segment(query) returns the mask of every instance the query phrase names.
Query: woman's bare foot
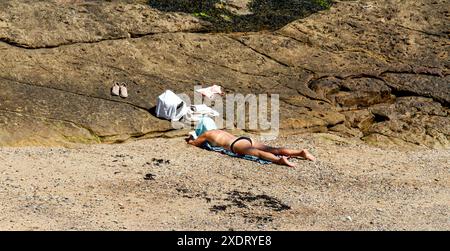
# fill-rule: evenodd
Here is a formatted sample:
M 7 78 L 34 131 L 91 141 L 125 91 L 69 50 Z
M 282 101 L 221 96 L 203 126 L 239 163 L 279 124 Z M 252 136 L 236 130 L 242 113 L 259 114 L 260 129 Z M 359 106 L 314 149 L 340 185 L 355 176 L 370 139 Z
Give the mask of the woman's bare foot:
M 296 165 L 288 160 L 288 158 L 284 156 L 280 157 L 280 158 L 278 162 L 278 164 L 283 165 L 285 165 L 291 167 L 296 167 Z
M 300 156 L 306 159 L 311 161 L 315 161 L 317 159 L 307 150 L 305 149 L 304 148 L 300 154 Z

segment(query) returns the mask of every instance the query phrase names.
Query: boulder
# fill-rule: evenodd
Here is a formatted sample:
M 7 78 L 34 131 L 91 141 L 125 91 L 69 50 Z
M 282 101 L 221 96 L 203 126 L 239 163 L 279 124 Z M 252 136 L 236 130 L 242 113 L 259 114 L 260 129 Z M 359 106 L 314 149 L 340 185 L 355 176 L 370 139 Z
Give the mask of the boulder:
M 450 118 L 449 114 L 450 86 L 449 72 L 447 0 L 402 1 L 398 0 L 366 1 L 337 1 L 330 7 L 310 8 L 297 18 L 289 17 L 293 12 L 270 1 L 256 1 L 261 6 L 245 5 L 250 1 L 225 1 L 218 13 L 228 13 L 233 22 L 213 19 L 181 9 L 173 10 L 158 8 L 144 0 L 111 1 L 57 0 L 47 1 L 7 0 L 0 2 L 0 110 L 0 145 L 18 146 L 27 145 L 65 145 L 75 143 L 121 142 L 142 137 L 171 137 L 179 135 L 168 121 L 158 119 L 151 112 L 157 96 L 167 89 L 192 97 L 195 84 L 206 86 L 217 84 L 223 86 L 227 93 L 252 94 L 280 94 L 280 133 L 328 132 L 347 137 L 358 137 L 372 144 L 389 144 L 437 148 L 448 147 Z M 236 26 L 232 32 L 215 33 L 220 27 L 261 21 L 261 17 L 276 17 L 279 12 L 280 16 L 272 27 L 254 25 Z M 129 98 L 122 98 L 110 95 L 110 89 L 115 82 L 128 84 Z M 271 14 L 255 13 L 266 9 Z

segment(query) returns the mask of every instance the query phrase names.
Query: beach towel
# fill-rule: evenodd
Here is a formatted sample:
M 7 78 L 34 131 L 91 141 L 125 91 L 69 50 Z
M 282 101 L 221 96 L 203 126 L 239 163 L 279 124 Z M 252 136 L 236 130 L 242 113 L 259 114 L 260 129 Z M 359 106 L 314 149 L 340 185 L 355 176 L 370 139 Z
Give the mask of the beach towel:
M 204 104 L 199 104 L 201 105 L 194 105 L 190 106 L 185 115 L 184 118 L 185 121 L 193 122 L 197 122 L 201 120 L 204 116 L 211 117 L 215 117 L 220 115 L 218 112 Z
M 228 156 L 240 158 L 248 160 L 257 162 L 261 164 L 270 164 L 273 162 L 265 160 L 264 160 L 255 156 L 249 155 L 242 155 L 234 153 L 222 147 L 216 147 L 212 146 L 207 142 L 206 142 L 202 145 L 202 149 L 203 148 L 210 151 L 220 152 L 220 153 L 228 155 Z

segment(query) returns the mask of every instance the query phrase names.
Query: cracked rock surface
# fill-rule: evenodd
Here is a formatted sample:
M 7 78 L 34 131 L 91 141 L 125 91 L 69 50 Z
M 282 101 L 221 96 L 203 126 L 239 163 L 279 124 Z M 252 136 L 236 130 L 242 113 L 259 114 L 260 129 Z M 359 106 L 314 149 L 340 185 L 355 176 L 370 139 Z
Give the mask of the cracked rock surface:
M 388 144 L 445 148 L 449 147 L 450 131 L 449 105 L 450 100 L 448 4 L 445 0 L 391 1 L 338 1 L 331 8 L 292 22 L 277 30 L 240 33 L 215 33 L 208 22 L 188 13 L 163 11 L 151 8 L 147 1 L 103 1 L 61 0 L 55 1 L 7 0 L 0 3 L 0 146 L 44 145 L 63 145 L 73 143 L 120 142 L 133 138 L 170 135 L 171 124 L 154 117 L 149 111 L 155 104 L 156 97 L 167 88 L 180 93 L 192 93 L 195 84 L 211 85 L 220 84 L 229 92 L 248 94 L 280 93 L 280 124 L 283 134 L 297 134 L 305 132 L 329 132 L 343 136 L 360 138 L 371 144 Z M 110 88 L 114 82 L 127 82 L 129 89 L 129 99 L 110 96 Z

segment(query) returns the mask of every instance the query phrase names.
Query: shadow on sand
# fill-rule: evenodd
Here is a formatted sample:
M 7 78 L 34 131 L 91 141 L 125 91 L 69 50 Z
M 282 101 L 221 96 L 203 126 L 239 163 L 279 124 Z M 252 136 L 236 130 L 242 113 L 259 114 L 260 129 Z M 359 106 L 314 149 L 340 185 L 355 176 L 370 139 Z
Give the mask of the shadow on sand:
M 149 0 L 149 6 L 165 12 L 180 12 L 189 13 L 213 24 L 212 31 L 223 32 L 242 32 L 268 30 L 276 30 L 297 19 L 303 18 L 313 13 L 330 8 L 332 4 L 332 0 L 250 0 L 241 2 L 247 3 L 243 9 L 246 11 L 240 13 L 232 10 L 239 7 L 233 6 L 232 1 L 222 0 Z

